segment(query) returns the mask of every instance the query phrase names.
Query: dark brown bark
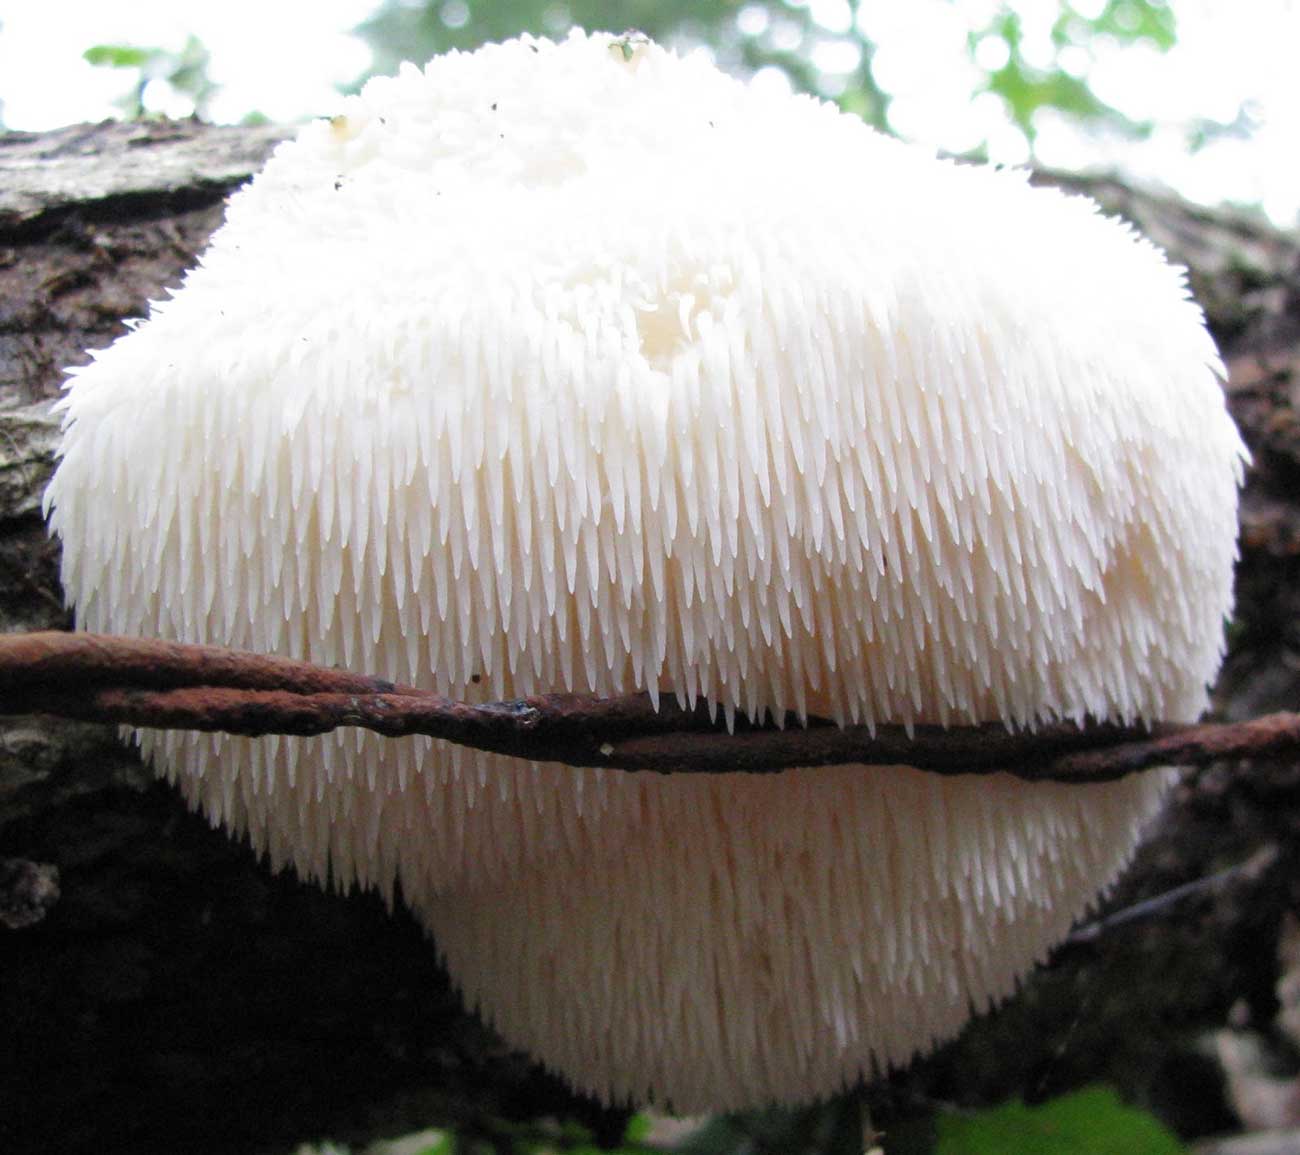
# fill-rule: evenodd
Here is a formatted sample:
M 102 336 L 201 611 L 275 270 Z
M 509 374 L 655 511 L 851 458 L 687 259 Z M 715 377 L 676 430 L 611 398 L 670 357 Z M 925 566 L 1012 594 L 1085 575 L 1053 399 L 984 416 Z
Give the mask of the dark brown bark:
M 501 1120 L 597 1114 L 461 1012 L 427 941 L 401 909 L 390 915 L 374 896 L 329 894 L 260 865 L 247 848 L 212 830 L 142 768 L 107 726 L 19 717 L 0 721 L 0 1151 L 279 1151 L 314 1135 L 350 1140 L 450 1121 L 489 1129 Z M 1218 881 L 1063 948 L 1013 1002 L 931 1058 L 871 1089 L 875 1121 L 886 1126 L 936 1100 L 975 1105 L 1019 1093 L 1034 1098 L 1103 1078 L 1155 1107 L 1187 1134 L 1229 1124 L 1214 1068 L 1197 1044 L 1202 1032 L 1245 1017 L 1266 1030 L 1276 1011 L 1276 941 L 1281 913 L 1300 907 L 1300 767 L 1261 761 L 1250 767 L 1215 765 L 1191 774 L 1104 910 L 1112 912 L 1202 878 Z M 48 410 L 63 365 L 79 362 L 177 279 L 220 218 L 222 197 L 260 163 L 278 135 L 274 130 L 173 125 L 80 127 L 42 136 L 0 136 L 0 629 L 32 630 L 64 627 L 54 550 L 38 514 L 56 428 Z M 1229 401 L 1256 458 L 1243 503 L 1239 604 L 1216 704 L 1233 720 L 1300 705 L 1300 244 L 1253 219 L 1195 209 L 1106 180 L 1081 185 L 1186 262 L 1232 372 Z

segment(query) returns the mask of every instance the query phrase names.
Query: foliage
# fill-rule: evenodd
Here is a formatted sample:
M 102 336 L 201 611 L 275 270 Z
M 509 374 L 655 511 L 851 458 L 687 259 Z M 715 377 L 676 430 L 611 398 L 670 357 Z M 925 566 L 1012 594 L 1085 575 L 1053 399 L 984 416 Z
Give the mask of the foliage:
M 1032 64 L 1024 52 L 1021 16 L 1013 7 L 1004 4 L 992 21 L 968 34 L 968 45 L 973 55 L 985 37 L 993 37 L 1005 46 L 1006 63 L 988 72 L 983 89 L 1000 97 L 1008 115 L 1031 143 L 1035 136 L 1034 114 L 1041 108 L 1052 108 L 1083 122 L 1105 123 L 1129 136 L 1146 135 L 1151 125 L 1131 120 L 1120 111 L 1100 100 L 1087 83 L 1086 71 L 1077 65 L 1068 66 L 1071 50 L 1087 59 L 1095 42 L 1107 38 L 1125 43 L 1146 43 L 1163 52 L 1174 46 L 1176 33 L 1173 11 L 1161 0 L 1108 0 L 1101 12 L 1089 18 L 1067 0 L 1062 0 L 1051 30 L 1051 59 L 1045 66 Z
M 857 14 L 863 0 L 813 5 L 804 0 L 577 0 L 387 0 L 359 30 L 373 50 L 375 72 L 390 72 L 403 60 L 422 60 L 451 49 L 468 49 L 525 32 L 556 37 L 574 25 L 595 29 L 636 29 L 657 40 L 681 47 L 708 45 L 724 69 L 752 72 L 771 67 L 783 72 L 794 90 L 829 98 L 878 127 L 888 129 L 890 94 L 878 83 L 874 66 L 876 44 L 864 34 Z M 999 65 L 985 68 L 976 91 L 994 94 L 1032 146 L 1038 110 L 1047 109 L 1131 136 L 1142 136 L 1151 126 L 1134 121 L 1096 96 L 1087 82 L 1092 46 L 1101 39 L 1126 44 L 1144 43 L 1164 52 L 1175 43 L 1175 18 L 1166 0 L 1106 0 L 1100 11 L 1088 14 L 1079 0 L 1058 0 L 1051 30 L 1051 58 L 1045 63 L 1026 50 L 1020 4 L 1004 0 L 990 20 L 968 32 L 968 50 L 977 61 L 976 49 L 991 40 L 1001 45 Z M 847 71 L 827 74 L 815 62 L 830 48 L 842 61 L 856 61 Z
M 179 52 L 156 47 L 145 47 L 126 44 L 97 45 L 85 51 L 83 58 L 93 66 L 136 71 L 130 90 L 115 103 L 127 119 L 138 119 L 147 115 L 146 91 L 154 82 L 162 82 L 174 92 L 190 100 L 194 116 L 203 117 L 218 87 L 207 75 L 210 59 L 208 50 L 198 38 L 191 34 Z
M 635 29 L 659 41 L 683 48 L 707 45 L 725 70 L 754 73 L 771 68 L 784 75 L 793 89 L 830 99 L 879 128 L 889 130 L 890 93 L 878 82 L 875 66 L 876 45 L 858 19 L 862 0 L 651 0 L 383 0 L 357 31 L 371 47 L 374 59 L 368 74 L 392 73 L 403 60 L 421 61 L 452 49 L 467 50 L 526 32 L 558 38 L 574 25 L 595 29 Z M 1097 96 L 1088 82 L 1093 52 L 1098 43 L 1143 44 L 1165 52 L 1176 42 L 1175 17 L 1168 0 L 1101 0 L 1101 7 L 1078 0 L 1056 0 L 1048 57 L 1026 45 L 1022 0 L 1003 0 L 992 16 L 966 33 L 970 59 L 999 61 L 978 68 L 979 79 L 972 95 L 992 94 L 1032 147 L 1038 112 L 1048 110 L 1135 138 L 1147 134 L 1151 125 L 1133 120 Z M 136 72 L 131 88 L 117 103 L 129 119 L 147 113 L 146 90 L 157 80 L 190 101 L 196 116 L 204 115 L 217 87 L 208 77 L 208 51 L 193 35 L 180 51 L 123 44 L 96 45 L 84 54 L 91 64 Z M 834 73 L 819 66 L 830 54 L 838 61 Z M 1207 123 L 1202 134 L 1208 139 L 1220 127 Z
M 1027 1107 L 1018 1101 L 968 1115 L 949 1113 L 939 1117 L 935 1155 L 1002 1155 L 1008 1151 L 1023 1155 L 1112 1155 L 1117 1152 L 1141 1152 L 1145 1155 L 1177 1155 L 1186 1148 L 1153 1116 L 1123 1103 L 1111 1087 L 1093 1086 L 1035 1107 Z
M 568 0 L 562 4 L 551 0 L 452 0 L 419 4 L 387 0 L 359 30 L 373 50 L 375 72 L 390 72 L 404 59 L 422 60 L 450 49 L 471 49 L 487 41 L 505 39 L 525 32 L 557 38 L 574 25 L 591 29 L 636 29 L 657 41 L 682 47 L 709 45 L 723 68 L 753 72 L 771 65 L 785 74 L 796 90 L 834 98 L 875 125 L 885 127 L 888 97 L 875 83 L 870 63 L 873 47 L 853 22 L 858 0 L 844 4 L 850 19 L 831 30 L 818 24 L 809 5 L 771 0 L 752 0 L 742 5 L 734 0 L 622 0 Z M 857 50 L 857 67 L 835 79 L 821 74 L 812 61 L 817 48 L 839 43 Z
M 857 1096 L 851 1093 L 824 1103 L 801 1108 L 780 1108 L 716 1117 L 669 1148 L 647 1142 L 651 1124 L 647 1116 L 632 1116 L 618 1148 L 608 1149 L 594 1144 L 586 1129 L 572 1122 L 547 1121 L 539 1124 L 511 1124 L 499 1121 L 474 1133 L 432 1132 L 373 1144 L 358 1155 L 561 1155 L 767 1155 L 859 1155 L 863 1151 L 861 1114 Z M 1117 1152 L 1141 1152 L 1145 1155 L 1182 1155 L 1187 1149 L 1152 1115 L 1123 1103 L 1113 1088 L 1097 1085 L 1030 1108 L 1017 1101 L 978 1111 L 945 1110 L 933 1118 L 893 1127 L 879 1139 L 888 1155 L 1111 1155 Z M 297 1155 L 348 1155 L 346 1149 L 329 1145 L 299 1148 Z

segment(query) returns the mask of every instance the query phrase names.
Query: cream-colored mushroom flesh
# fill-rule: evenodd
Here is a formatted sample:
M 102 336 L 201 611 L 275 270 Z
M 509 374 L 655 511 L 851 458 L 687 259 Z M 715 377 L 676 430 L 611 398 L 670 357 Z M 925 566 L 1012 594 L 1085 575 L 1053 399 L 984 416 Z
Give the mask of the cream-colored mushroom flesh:
M 332 120 L 309 125 L 239 194 L 199 265 L 146 321 L 71 375 L 61 460 L 46 499 L 63 546 L 63 582 L 81 628 L 278 652 L 484 701 L 552 689 L 603 694 L 643 689 L 754 716 L 789 710 L 855 723 L 1194 719 L 1205 705 L 1229 610 L 1242 444 L 1225 412 L 1216 353 L 1179 270 L 1088 201 L 1029 186 L 1022 174 L 941 162 L 813 99 L 773 95 L 652 45 L 577 34 L 561 44 L 519 39 L 373 81 Z M 1168 784 L 1162 772 L 1087 787 L 845 766 L 762 776 L 637 775 L 566 768 L 345 731 L 312 740 L 142 733 L 144 753 L 208 816 L 307 877 L 400 892 L 428 927 L 467 999 L 508 1038 L 596 1096 L 709 1111 L 825 1095 L 925 1050 L 1005 995 L 1117 875 Z

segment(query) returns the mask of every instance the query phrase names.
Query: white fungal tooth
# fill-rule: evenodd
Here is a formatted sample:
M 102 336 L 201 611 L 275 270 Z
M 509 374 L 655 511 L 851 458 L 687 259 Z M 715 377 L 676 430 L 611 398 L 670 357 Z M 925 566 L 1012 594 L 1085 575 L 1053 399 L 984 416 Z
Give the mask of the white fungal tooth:
M 79 627 L 298 654 L 479 702 L 549 691 L 634 692 L 719 715 L 884 724 L 1196 719 L 1223 651 L 1244 450 L 1222 402 L 1222 367 L 1179 271 L 1088 201 L 1029 186 L 1022 174 L 939 162 L 813 100 L 773 100 L 693 57 L 576 33 L 559 45 L 532 39 L 444 57 L 346 98 L 348 141 L 327 121 L 305 127 L 230 204 L 227 221 L 176 297 L 69 378 L 60 464 L 45 497 Z M 543 765 L 354 730 L 319 738 L 143 735 L 143 753 L 196 807 L 304 876 L 406 896 L 467 996 L 503 1033 L 592 1095 L 695 1112 L 818 1098 L 913 1057 L 1007 994 L 1122 868 L 1170 780 L 1164 771 L 1088 787 L 841 766 L 764 775 L 636 775 Z M 496 107 L 509 108 L 518 129 L 498 143 Z

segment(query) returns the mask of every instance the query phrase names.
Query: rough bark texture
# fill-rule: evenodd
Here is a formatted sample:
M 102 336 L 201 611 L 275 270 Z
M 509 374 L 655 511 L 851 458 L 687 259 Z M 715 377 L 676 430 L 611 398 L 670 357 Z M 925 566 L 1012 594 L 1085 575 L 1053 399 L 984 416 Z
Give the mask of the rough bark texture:
M 0 1149 L 14 1154 L 42 1151 L 277 1151 L 314 1135 L 349 1140 L 450 1122 L 491 1130 L 501 1120 L 601 1116 L 461 1012 L 428 942 L 402 911 L 389 915 L 374 896 L 327 894 L 267 867 L 187 809 L 102 727 L 21 717 L 0 719 L 0 1114 Z M 1223 766 L 1191 775 L 1106 907 L 1114 910 L 1249 859 L 1259 865 L 1177 903 L 1062 949 L 1009 1006 L 977 1023 L 943 1052 L 871 1088 L 874 1121 L 886 1127 L 936 1101 L 975 1105 L 1018 1093 L 1034 1099 L 1103 1078 L 1156 1109 L 1187 1136 L 1233 1126 L 1222 1077 L 1201 1039 L 1229 1022 L 1275 1037 L 1278 926 L 1300 906 L 1300 766 Z M 27 630 L 65 626 L 53 546 L 44 535 L 38 500 L 51 465 L 60 370 L 114 337 L 188 266 L 221 216 L 223 196 L 256 169 L 281 133 L 273 129 L 218 129 L 186 124 L 79 127 L 41 136 L 0 136 L 0 629 Z M 1229 401 L 1256 457 L 1244 504 L 1238 612 L 1217 705 L 1224 716 L 1242 717 L 1300 704 L 1300 243 L 1251 218 L 1208 212 L 1108 181 L 1059 178 L 1098 197 L 1187 264 L 1231 370 Z

